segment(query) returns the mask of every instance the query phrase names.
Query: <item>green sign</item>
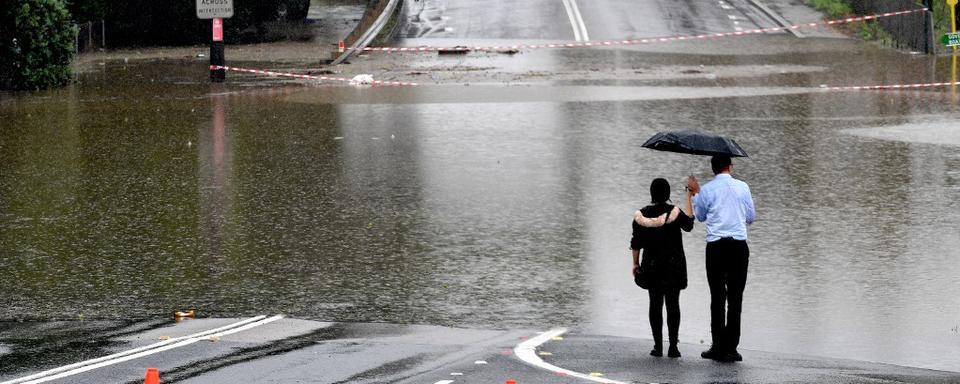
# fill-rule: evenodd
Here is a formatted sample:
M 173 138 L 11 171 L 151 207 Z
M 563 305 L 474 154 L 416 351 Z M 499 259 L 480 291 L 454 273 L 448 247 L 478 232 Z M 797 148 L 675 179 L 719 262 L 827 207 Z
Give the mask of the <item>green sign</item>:
M 960 32 L 955 33 L 948 33 L 942 36 L 941 40 L 942 44 L 949 47 L 956 46 L 960 46 Z

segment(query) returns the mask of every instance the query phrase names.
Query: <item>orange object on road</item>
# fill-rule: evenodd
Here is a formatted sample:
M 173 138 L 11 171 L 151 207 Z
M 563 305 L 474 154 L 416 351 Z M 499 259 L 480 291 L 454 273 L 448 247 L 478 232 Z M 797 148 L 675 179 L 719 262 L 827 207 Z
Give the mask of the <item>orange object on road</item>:
M 517 384 L 517 382 L 513 379 L 510 379 L 506 380 L 505 384 Z
M 144 384 L 160 384 L 160 382 L 159 373 L 157 368 L 148 368 L 147 370 L 145 379 Z
M 182 312 L 184 311 L 179 311 L 175 312 L 175 319 L 178 320 L 185 318 L 194 318 L 195 316 L 195 311 L 193 310 L 188 310 L 190 311 Z

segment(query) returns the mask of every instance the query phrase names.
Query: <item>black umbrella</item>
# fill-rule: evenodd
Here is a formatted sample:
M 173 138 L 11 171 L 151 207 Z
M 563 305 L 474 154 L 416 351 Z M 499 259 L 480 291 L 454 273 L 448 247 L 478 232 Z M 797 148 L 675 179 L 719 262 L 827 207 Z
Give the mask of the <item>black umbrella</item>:
M 642 147 L 665 151 L 699 155 L 726 155 L 732 157 L 748 157 L 747 153 L 732 139 L 695 130 L 683 130 L 685 131 L 665 132 L 661 132 L 656 134 L 645 142 Z

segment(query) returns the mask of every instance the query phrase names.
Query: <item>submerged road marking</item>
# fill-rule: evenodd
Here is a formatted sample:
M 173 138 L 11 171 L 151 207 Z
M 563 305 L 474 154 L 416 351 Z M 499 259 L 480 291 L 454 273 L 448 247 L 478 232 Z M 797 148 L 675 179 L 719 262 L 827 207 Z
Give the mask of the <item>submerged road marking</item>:
M 53 369 L 25 377 L 4 382 L 0 384 L 37 384 L 66 377 L 131 360 L 188 345 L 213 337 L 217 338 L 246 330 L 284 318 L 281 314 L 268 318 L 263 315 L 255 317 L 231 324 L 186 336 L 169 339 L 161 342 L 103 357 L 89 360 Z
M 52 369 L 35 374 L 20 378 L 0 383 L 1 384 L 16 384 L 43 377 L 91 364 L 93 364 L 108 360 L 113 359 L 151 349 L 162 347 L 162 346 L 193 337 L 201 337 L 224 330 L 250 323 L 266 318 L 266 316 L 261 315 L 221 327 L 196 333 L 186 336 L 174 338 L 167 338 L 160 342 L 149 345 L 94 359 L 84 361 Z
M 589 41 L 589 36 L 581 14 L 577 5 L 576 0 L 562 0 L 572 27 L 576 41 L 580 42 Z
M 536 355 L 536 348 L 541 345 L 567 332 L 567 329 L 559 328 L 544 333 L 518 344 L 514 349 L 514 354 L 519 358 L 530 365 L 551 371 L 555 373 L 601 383 L 614 384 L 627 384 L 620 381 L 592 376 L 558 367 L 545 362 Z

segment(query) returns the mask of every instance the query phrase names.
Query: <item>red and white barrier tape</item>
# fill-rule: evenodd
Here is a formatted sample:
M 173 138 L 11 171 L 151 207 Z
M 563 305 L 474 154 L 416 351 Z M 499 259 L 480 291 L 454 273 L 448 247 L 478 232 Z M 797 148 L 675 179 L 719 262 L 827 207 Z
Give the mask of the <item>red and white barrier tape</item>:
M 960 81 L 956 82 L 944 82 L 926 83 L 883 85 L 857 86 L 821 86 L 820 89 L 826 91 L 855 91 L 878 90 L 897 90 L 920 89 L 951 86 L 960 86 Z M 220 69 L 271 76 L 287 77 L 303 79 L 326 81 L 335 81 L 348 83 L 353 79 L 338 77 L 309 75 L 281 72 L 223 66 L 212 66 L 211 64 L 210 69 L 215 70 Z M 395 82 L 374 80 L 369 85 L 388 86 L 415 86 L 419 85 L 418 83 L 406 82 Z
M 872 90 L 896 90 L 919 89 L 960 85 L 960 82 L 938 82 L 936 83 L 924 83 L 908 84 L 886 85 L 856 86 L 844 86 L 822 87 L 821 89 L 832 91 L 849 91 Z
M 226 66 L 219 66 L 211 65 L 209 70 L 217 70 L 221 69 L 231 71 L 250 73 L 262 75 L 284 77 L 323 81 L 334 81 L 346 83 L 350 83 L 353 79 L 341 77 L 323 76 L 299 74 L 264 70 L 241 68 Z M 417 83 L 407 82 L 373 80 L 367 85 L 382 86 L 414 86 L 418 85 Z
M 529 49 L 564 48 L 583 48 L 646 44 L 737 36 L 784 31 L 792 29 L 809 28 L 831 25 L 837 25 L 903 15 L 927 11 L 927 7 L 918 9 L 856 17 L 817 22 L 799 24 L 782 27 L 764 28 L 732 32 L 715 33 L 687 36 L 678 36 L 620 40 L 616 40 L 546 44 L 526 44 L 495 46 L 478 46 L 470 47 L 466 46 L 442 47 L 425 46 L 413 47 L 376 47 L 352 48 L 356 50 L 371 52 L 386 52 L 390 53 L 443 51 L 450 52 L 487 51 Z

